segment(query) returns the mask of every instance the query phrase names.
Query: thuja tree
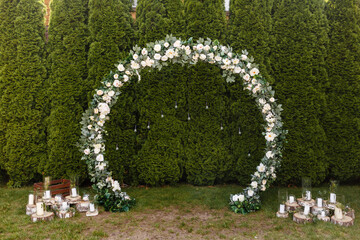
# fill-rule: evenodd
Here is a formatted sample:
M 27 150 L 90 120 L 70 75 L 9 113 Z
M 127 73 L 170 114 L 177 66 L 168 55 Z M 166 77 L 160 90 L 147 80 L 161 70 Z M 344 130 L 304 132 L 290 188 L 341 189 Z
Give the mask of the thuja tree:
M 35 0 L 21 0 L 16 2 L 12 0 L 5 5 L 1 4 L 5 13 L 10 13 L 2 24 L 2 33 L 8 33 L 1 39 L 10 42 L 5 42 L 9 48 L 2 45 L 1 54 L 3 58 L 1 73 L 1 87 L 2 91 L 1 114 L 1 122 L 6 128 L 4 132 L 6 141 L 2 141 L 2 157 L 5 161 L 4 166 L 10 178 L 9 186 L 19 186 L 36 178 L 36 174 L 40 163 L 46 160 L 47 156 L 46 149 L 46 136 L 44 122 L 46 103 L 44 88 L 44 80 L 46 76 L 46 70 L 44 64 L 44 47 L 45 43 L 44 36 L 44 24 L 43 5 Z
M 328 138 L 328 154 L 330 162 L 330 176 L 335 179 L 348 180 L 360 177 L 360 173 L 360 95 L 360 24 L 360 2 L 357 0 L 329 0 L 327 8 L 327 14 L 329 21 L 330 31 L 329 36 L 330 40 L 327 63 L 330 85 L 328 92 L 328 115 L 326 119 L 326 131 Z
M 87 18 L 87 1 L 83 0 L 60 0 L 58 1 L 53 1 L 51 7 L 51 16 L 49 29 L 48 56 L 48 60 L 49 76 L 48 81 L 49 87 L 48 96 L 50 100 L 51 111 L 47 122 L 48 126 L 48 137 L 49 159 L 43 163 L 44 167 L 44 173 L 49 174 L 54 177 L 62 177 L 66 175 L 73 174 L 86 175 L 86 164 L 80 160 L 82 155 L 78 150 L 76 145 L 79 139 L 81 131 L 79 123 L 83 112 L 87 105 L 87 93 L 93 86 L 86 81 L 87 75 L 87 55 L 88 41 Z
M 319 183 L 325 179 L 328 166 L 327 158 L 325 154 L 326 138 L 321 122 L 326 108 L 324 90 L 327 80 L 324 57 L 326 56 L 327 38 L 327 27 L 323 9 L 323 1 L 313 0 L 302 2 L 288 0 L 280 1 L 276 2 L 276 10 L 273 17 L 273 32 L 276 44 L 274 45 L 271 58 L 272 74 L 275 79 L 275 87 L 279 101 L 283 104 L 284 108 L 283 116 L 285 129 L 290 129 L 287 138 L 288 142 L 285 147 L 280 176 L 281 182 L 298 182 L 304 176 L 311 177 L 314 183 Z
M 89 0 L 89 19 L 88 26 L 90 34 L 90 46 L 87 65 L 89 70 L 88 75 L 88 81 L 94 89 L 109 72 L 117 61 L 122 57 L 121 53 L 129 51 L 129 50 L 133 43 L 134 35 L 132 27 L 132 19 L 128 7 L 120 0 L 111 0 L 107 1 L 99 0 Z

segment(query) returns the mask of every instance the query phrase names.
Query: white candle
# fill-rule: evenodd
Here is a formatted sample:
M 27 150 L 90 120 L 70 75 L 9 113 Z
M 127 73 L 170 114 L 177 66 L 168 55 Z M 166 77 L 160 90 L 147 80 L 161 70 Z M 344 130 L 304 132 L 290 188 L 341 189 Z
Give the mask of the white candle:
M 94 212 L 95 211 L 95 207 L 93 203 L 90 203 L 90 212 Z
M 335 207 L 335 211 L 334 212 L 336 220 L 337 219 L 342 219 L 343 218 L 342 209 L 340 208 Z
M 323 199 L 321 198 L 317 198 L 317 207 L 322 207 Z
M 280 204 L 280 213 L 285 213 L 285 205 L 284 204 Z
M 330 193 L 330 203 L 336 203 L 336 194 L 334 193 Z
M 33 194 L 29 194 L 28 204 L 30 205 L 34 205 L 34 195 Z
M 305 205 L 304 208 L 304 215 L 308 215 L 310 211 L 310 206 L 309 205 Z
M 294 203 L 295 199 L 294 200 L 294 196 L 290 196 L 289 199 L 289 203 L 291 203 L 289 204 Z
M 46 200 L 47 199 L 51 198 L 50 190 L 46 190 L 45 195 Z
M 310 191 L 306 191 L 306 200 L 311 200 L 311 192 Z
M 77 192 L 76 188 L 72 188 L 71 190 L 72 194 L 73 197 L 77 196 Z
M 65 212 L 67 210 L 68 206 L 67 202 L 62 202 L 62 208 Z
M 325 217 L 326 215 L 325 211 L 322 211 L 321 214 L 322 217 Z
M 44 207 L 42 202 L 38 202 L 36 205 L 36 213 L 39 217 L 40 216 L 44 215 Z

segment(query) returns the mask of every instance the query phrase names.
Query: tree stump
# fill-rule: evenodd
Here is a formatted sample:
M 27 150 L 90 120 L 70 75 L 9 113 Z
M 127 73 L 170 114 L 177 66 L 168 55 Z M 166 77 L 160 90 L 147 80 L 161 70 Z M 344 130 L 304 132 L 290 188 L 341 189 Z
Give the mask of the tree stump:
M 63 219 L 68 218 L 70 218 L 74 216 L 74 212 L 72 211 L 57 211 L 56 214 L 59 218 Z
M 280 218 L 288 218 L 289 215 L 288 212 L 282 213 L 281 214 L 279 210 L 276 214 L 277 217 Z
M 65 199 L 65 201 L 69 203 L 71 206 L 72 204 L 75 205 L 80 201 L 81 201 L 81 196 L 71 197 L 73 196 L 66 196 Z
M 36 213 L 36 205 L 32 204 L 28 204 L 27 206 L 26 204 L 26 215 L 32 216 L 31 215 L 35 213 Z
M 77 211 L 82 212 L 87 212 L 89 210 L 89 206 L 90 202 L 88 201 L 81 201 L 77 203 L 76 206 Z
M 317 218 L 322 221 L 326 222 L 330 222 L 330 217 L 328 216 L 324 216 L 318 215 Z
M 350 209 L 349 211 L 345 213 L 345 215 L 351 217 L 353 219 L 355 219 L 355 210 L 354 209 Z
M 334 217 L 336 216 L 332 216 L 331 219 L 331 223 L 337 224 L 337 225 L 349 227 L 347 226 L 353 226 L 354 224 L 354 219 L 348 216 L 344 216 L 342 219 L 338 219 Z
M 87 211 L 86 214 L 86 216 L 89 216 L 87 217 L 92 216 L 97 216 L 98 214 L 98 210 L 96 210 L 93 212 Z
M 304 207 L 305 205 L 309 205 L 310 207 L 310 208 L 314 206 L 315 206 L 315 200 L 313 199 L 309 200 L 305 200 L 301 198 L 298 198 L 297 201 L 300 206 Z
M 300 205 L 296 202 L 295 201 L 292 203 L 286 202 L 285 205 L 287 211 L 296 211 L 299 207 L 300 209 Z
M 336 203 L 330 203 L 329 201 L 325 201 L 325 207 L 329 209 L 334 210 L 336 206 Z
M 293 221 L 297 223 L 302 224 L 309 222 L 311 222 L 314 220 L 311 217 L 304 215 L 300 213 L 295 213 L 293 216 Z
M 35 213 L 31 215 L 31 220 L 32 222 L 43 221 L 50 221 L 54 219 L 54 213 L 52 212 L 44 212 L 44 215 L 38 215 Z
M 315 205 L 314 207 L 313 205 L 311 212 L 313 213 L 311 214 L 317 215 L 321 214 L 322 211 L 326 211 L 326 209 L 322 207 L 319 207 Z

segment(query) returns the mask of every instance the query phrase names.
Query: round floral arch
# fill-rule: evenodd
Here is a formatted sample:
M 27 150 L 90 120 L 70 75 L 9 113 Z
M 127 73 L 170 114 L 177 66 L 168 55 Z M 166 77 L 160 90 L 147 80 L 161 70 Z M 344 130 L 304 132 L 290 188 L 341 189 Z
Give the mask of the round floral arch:
M 102 136 L 106 131 L 104 125 L 109 118 L 110 109 L 116 102 L 121 89 L 133 75 L 141 79 L 140 73 L 143 68 L 155 68 L 160 69 L 170 63 L 193 64 L 202 61 L 214 64 L 222 69 L 223 75 L 227 82 L 239 81 L 255 99 L 257 105 L 261 111 L 265 121 L 263 134 L 266 141 L 265 155 L 261 160 L 255 172 L 251 176 L 251 183 L 240 193 L 230 196 L 230 207 L 235 212 L 246 213 L 260 209 L 260 192 L 266 190 L 269 185 L 276 177 L 276 169 L 280 166 L 281 152 L 286 131 L 282 129 L 282 124 L 280 115 L 282 110 L 281 105 L 277 103 L 271 85 L 260 75 L 257 65 L 253 63 L 253 59 L 245 50 L 240 54 L 233 53 L 232 47 L 220 45 L 218 41 L 200 39 L 195 42 L 191 37 L 187 42 L 168 35 L 164 40 L 148 43 L 145 49 L 135 46 L 126 59 L 119 62 L 115 73 L 111 72 L 102 82 L 102 86 L 97 90 L 88 110 L 83 114 L 82 125 L 81 150 L 84 154 L 82 159 L 86 161 L 93 186 L 97 193 L 96 198 L 99 203 L 104 206 L 105 210 L 116 211 L 128 211 L 131 206 L 135 204 L 135 199 L 130 198 L 126 193 L 122 192 L 118 181 L 114 180 L 107 168 L 109 163 L 104 159 L 105 142 Z

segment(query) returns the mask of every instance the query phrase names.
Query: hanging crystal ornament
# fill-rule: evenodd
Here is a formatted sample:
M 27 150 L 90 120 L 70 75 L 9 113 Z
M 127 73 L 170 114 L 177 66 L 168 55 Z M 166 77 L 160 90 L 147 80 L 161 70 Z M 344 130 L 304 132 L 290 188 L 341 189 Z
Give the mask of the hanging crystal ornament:
M 161 118 L 165 117 L 164 116 L 163 111 L 161 111 Z
M 206 102 L 206 109 L 209 109 L 208 102 Z
M 189 122 L 191 120 L 190 113 L 188 113 L 188 118 L 187 118 Z
M 147 129 L 150 129 L 150 122 L 149 120 L 147 127 Z
M 223 124 L 221 123 L 220 131 L 221 130 L 225 129 L 223 128 Z
M 137 130 L 137 125 L 135 125 L 134 131 L 136 134 Z
M 175 101 L 175 109 L 179 108 L 178 107 L 177 101 Z
M 238 132 L 240 136 L 241 134 L 241 130 L 239 126 L 239 131 Z
M 118 144 L 116 144 L 116 150 L 119 150 Z

